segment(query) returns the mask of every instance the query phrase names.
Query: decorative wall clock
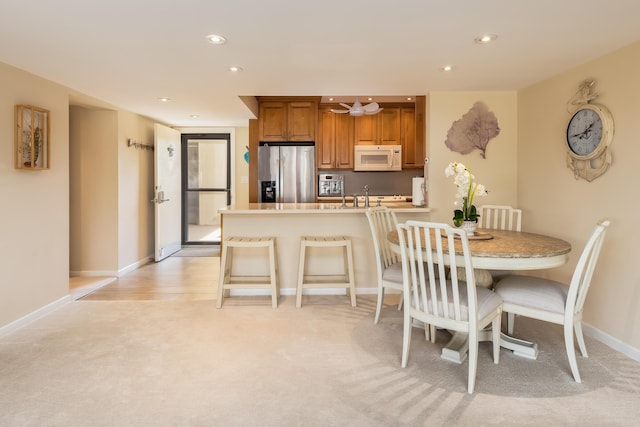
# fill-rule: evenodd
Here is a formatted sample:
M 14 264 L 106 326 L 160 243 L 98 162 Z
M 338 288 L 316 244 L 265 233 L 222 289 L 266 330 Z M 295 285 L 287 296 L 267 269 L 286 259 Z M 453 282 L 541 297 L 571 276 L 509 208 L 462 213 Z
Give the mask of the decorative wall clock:
M 580 86 L 578 91 L 571 100 L 571 104 L 578 107 L 567 124 L 566 141 L 568 150 L 567 157 L 567 167 L 572 170 L 576 179 L 582 178 L 590 182 L 604 173 L 611 163 L 612 159 L 609 147 L 613 139 L 614 125 L 612 114 L 604 105 L 590 102 L 599 95 L 590 92 L 595 80 L 586 80 Z

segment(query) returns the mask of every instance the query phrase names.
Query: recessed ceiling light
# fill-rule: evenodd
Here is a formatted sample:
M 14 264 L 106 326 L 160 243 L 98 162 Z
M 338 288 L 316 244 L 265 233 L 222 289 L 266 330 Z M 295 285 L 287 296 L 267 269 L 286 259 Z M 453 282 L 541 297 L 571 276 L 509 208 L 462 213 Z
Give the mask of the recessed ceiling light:
M 188 117 L 193 118 L 198 118 L 199 116 L 200 115 L 193 114 Z
M 407 101 L 411 101 L 413 99 L 411 97 L 407 97 Z
M 474 42 L 478 44 L 485 44 L 490 43 L 496 40 L 498 36 L 494 34 L 486 34 L 479 36 L 474 39 Z
M 335 98 L 331 97 L 327 99 L 330 101 L 334 101 L 334 99 Z
M 453 70 L 453 66 L 451 65 L 446 65 L 442 67 L 441 66 L 441 70 L 446 72 L 451 71 Z
M 369 101 L 373 101 L 373 98 L 372 97 L 368 97 L 367 100 Z
M 243 69 L 241 67 L 237 66 L 231 66 L 228 68 L 230 72 L 237 73 L 242 72 Z
M 207 40 L 212 44 L 217 45 L 221 45 L 226 43 L 226 38 L 222 36 L 213 34 L 211 35 L 206 36 Z
M 157 99 L 162 102 L 167 102 L 171 100 L 170 98 L 162 97 Z

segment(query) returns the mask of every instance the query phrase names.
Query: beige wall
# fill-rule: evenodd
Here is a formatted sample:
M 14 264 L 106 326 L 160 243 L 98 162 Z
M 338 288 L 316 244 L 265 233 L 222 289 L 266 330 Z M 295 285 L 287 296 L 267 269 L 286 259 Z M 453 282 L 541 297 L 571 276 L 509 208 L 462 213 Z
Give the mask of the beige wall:
M 131 139 L 139 143 L 152 146 L 154 142 L 154 121 L 130 112 L 118 111 L 118 119 L 117 138 L 114 142 L 117 148 L 118 188 L 118 244 L 117 251 L 119 272 L 126 271 L 149 260 L 154 255 L 154 204 L 150 202 L 154 197 L 154 151 L 134 148 L 128 146 L 127 141 Z
M 72 275 L 112 275 L 117 270 L 118 186 L 117 168 L 118 154 L 115 144 L 117 128 L 117 115 L 116 111 L 96 110 L 72 106 L 69 110 L 70 142 L 70 271 Z
M 428 203 L 433 210 L 432 220 L 437 221 L 450 222 L 453 214 L 456 189 L 452 178 L 445 177 L 444 170 L 449 163 L 455 161 L 465 164 L 475 176 L 477 181 L 487 187 L 489 194 L 475 201 L 474 205 L 495 204 L 517 205 L 517 154 L 518 150 L 517 141 L 518 126 L 517 119 L 517 92 L 435 92 L 428 95 L 428 122 L 427 126 L 429 163 L 427 167 L 429 180 Z M 486 158 L 482 158 L 480 151 L 476 150 L 466 155 L 451 151 L 445 144 L 447 133 L 453 123 L 467 113 L 478 100 L 484 102 L 497 117 L 500 130 L 500 134 L 489 142 L 486 151 Z
M 153 227 L 153 204 L 149 202 L 153 197 L 153 151 L 129 147 L 127 141 L 131 139 L 142 144 L 153 145 L 153 121 L 135 114 L 118 110 L 92 109 L 76 106 L 70 108 L 70 182 L 70 275 L 106 275 L 117 276 L 148 261 L 153 255 L 154 232 Z
M 518 176 L 518 200 L 525 213 L 527 230 L 555 235 L 571 242 L 574 248 L 569 264 L 562 268 L 548 273 L 551 277 L 568 281 L 583 246 L 599 218 L 608 217 L 613 222 L 608 230 L 585 309 L 585 322 L 636 349 L 640 349 L 640 271 L 635 263 L 640 249 L 640 232 L 633 227 L 633 212 L 640 210 L 637 186 L 640 181 L 640 170 L 636 161 L 640 156 L 640 83 L 640 42 L 568 71 L 560 75 L 527 88 L 519 93 Z M 580 82 L 588 78 L 596 79 L 595 91 L 601 94 L 596 101 L 608 107 L 614 116 L 615 134 L 611 147 L 613 163 L 608 172 L 591 182 L 576 180 L 566 166 L 566 154 L 565 133 L 570 114 L 567 110 L 567 102 L 576 92 Z
M 0 155 L 0 269 L 2 276 L 0 283 L 0 327 L 68 295 L 69 237 L 69 162 L 68 93 L 63 87 L 7 65 L 0 63 Z M 15 104 L 29 104 L 50 110 L 50 170 L 38 171 L 18 170 L 14 169 L 14 108 Z
M 246 128 L 235 128 L 235 176 L 234 180 L 235 192 L 235 202 L 244 203 L 248 203 L 249 197 L 249 183 L 248 185 L 249 165 L 245 161 L 243 156 L 247 150 L 245 147 L 249 145 L 249 130 L 247 126 Z

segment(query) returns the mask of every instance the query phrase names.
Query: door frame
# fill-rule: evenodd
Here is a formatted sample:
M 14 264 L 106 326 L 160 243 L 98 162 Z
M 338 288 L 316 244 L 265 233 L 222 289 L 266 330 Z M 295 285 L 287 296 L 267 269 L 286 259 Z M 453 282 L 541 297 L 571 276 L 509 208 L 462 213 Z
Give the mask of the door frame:
M 226 165 L 227 163 L 227 189 L 200 189 L 196 191 L 210 191 L 212 192 L 227 191 L 227 205 L 231 204 L 232 192 L 232 146 L 231 141 L 232 135 L 228 132 L 223 132 L 219 133 L 181 133 L 182 168 L 182 183 L 181 188 L 182 202 L 181 235 L 182 245 L 219 245 L 221 242 L 206 241 L 202 242 L 198 241 L 188 241 L 188 212 L 187 193 L 192 190 L 188 190 L 188 144 L 190 140 L 209 140 L 213 139 L 222 140 L 226 140 L 227 152 Z

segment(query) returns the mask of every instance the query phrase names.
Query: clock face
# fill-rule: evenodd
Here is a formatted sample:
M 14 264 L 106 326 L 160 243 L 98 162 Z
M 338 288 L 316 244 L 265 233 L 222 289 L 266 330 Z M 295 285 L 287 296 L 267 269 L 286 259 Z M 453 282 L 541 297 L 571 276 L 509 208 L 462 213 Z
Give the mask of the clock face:
M 579 156 L 587 156 L 593 153 L 598 147 L 603 137 L 603 122 L 601 117 L 595 109 L 588 108 L 584 108 L 577 111 L 571 119 L 567 128 L 567 142 L 569 147 L 572 152 Z

